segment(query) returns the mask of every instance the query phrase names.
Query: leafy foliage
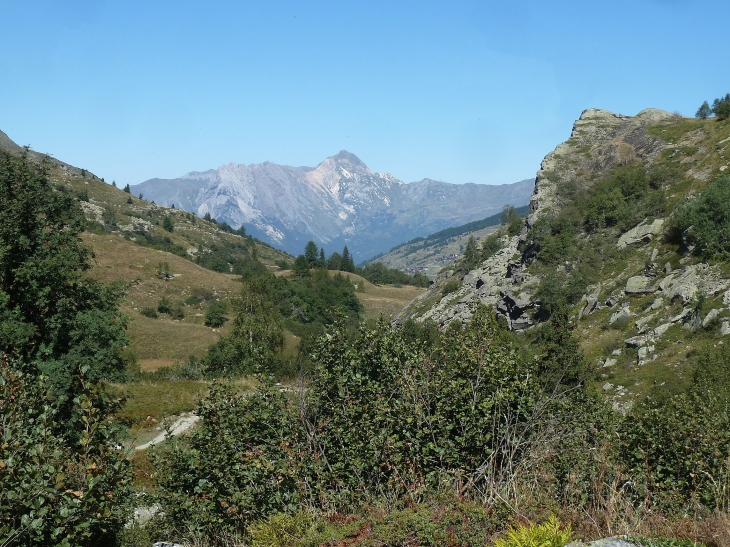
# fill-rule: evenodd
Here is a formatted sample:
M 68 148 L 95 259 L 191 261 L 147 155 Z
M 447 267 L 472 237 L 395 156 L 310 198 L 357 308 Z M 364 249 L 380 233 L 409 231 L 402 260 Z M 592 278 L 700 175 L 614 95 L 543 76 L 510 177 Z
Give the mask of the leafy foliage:
M 725 175 L 718 178 L 709 185 L 698 198 L 689 201 L 679 208 L 675 213 L 673 222 L 675 230 L 682 234 L 688 244 L 694 245 L 697 253 L 706 258 L 726 258 L 730 256 L 730 176 Z
M 730 506 L 730 414 L 726 411 L 730 405 L 730 349 L 706 350 L 702 353 L 694 371 L 691 386 L 685 391 L 674 393 L 655 392 L 627 418 L 622 426 L 623 449 L 622 453 L 634 479 L 633 492 L 638 500 L 671 513 L 683 513 L 697 503 L 709 509 L 721 508 L 727 510 Z
M 555 517 L 551 516 L 547 521 L 539 525 L 520 525 L 515 528 L 511 528 L 507 533 L 507 538 L 499 538 L 494 543 L 494 547 L 563 547 L 569 543 L 572 535 L 572 531 L 570 526 L 563 527 Z
M 49 378 L 57 405 L 70 404 L 75 396 L 73 377 L 84 368 L 86 380 L 122 379 L 126 363 L 121 350 L 129 343 L 124 331 L 126 321 L 117 308 L 124 292 L 120 284 L 103 285 L 85 277 L 84 273 L 89 270 L 93 252 L 82 244 L 79 235 L 84 229 L 84 217 L 70 196 L 53 190 L 42 167 L 31 163 L 26 156 L 17 157 L 2 153 L 0 157 L 0 351 L 11 357 L 18 367 L 34 375 L 45 374 Z
M 428 277 L 418 272 L 413 275 L 410 275 L 400 270 L 387 268 L 382 262 L 371 262 L 360 268 L 356 268 L 355 272 L 367 280 L 376 285 L 391 284 L 396 284 L 411 285 L 421 287 L 427 287 L 430 283 Z
M 297 399 L 291 399 L 268 383 L 246 398 L 224 388 L 215 388 L 199 407 L 202 425 L 186 444 L 174 443 L 157 462 L 161 479 L 159 500 L 171 527 L 191 526 L 202 535 L 215 529 L 237 534 L 253 522 L 275 512 L 295 513 L 306 507 L 318 510 L 347 510 L 378 499 L 418 501 L 426 493 L 447 485 L 459 485 L 457 495 L 479 495 L 512 482 L 536 464 L 537 447 L 544 448 L 545 438 L 555 438 L 576 448 L 590 442 L 574 433 L 596 427 L 591 423 L 577 429 L 567 416 L 585 406 L 576 383 L 558 390 L 552 376 L 540 370 L 540 364 L 523 353 L 513 335 L 500 326 L 491 310 L 481 309 L 467 329 L 449 329 L 441 335 L 427 328 L 413 338 L 414 327 L 394 328 L 382 322 L 362 329 L 352 342 L 346 329 L 338 326 L 320 339 L 315 349 L 310 379 Z M 575 460 L 556 461 L 555 467 L 575 473 Z M 439 528 L 425 522 L 424 537 L 437 537 Z M 281 525 L 308 528 L 309 523 L 282 519 Z M 561 427 L 571 435 L 558 435 Z M 555 345 L 567 339 L 557 337 Z M 388 533 L 402 533 L 392 527 Z M 567 344 L 566 353 L 576 346 Z
M 115 448 L 119 440 L 118 431 L 104 418 L 104 412 L 93 404 L 100 398 L 93 385 L 82 382 L 77 395 L 72 402 L 73 410 L 81 417 L 70 425 L 77 428 L 74 432 L 78 442 L 72 444 L 56 432 L 59 413 L 48 402 L 46 390 L 49 386 L 46 378 L 37 378 L 13 370 L 4 358 L 0 366 L 0 494 L 0 540 L 5 545 L 78 546 L 113 545 L 115 536 L 129 517 L 132 497 L 129 465 L 122 452 Z
M 205 325 L 215 328 L 220 327 L 226 322 L 225 314 L 227 313 L 227 304 L 223 301 L 217 300 L 213 300 L 208 303 L 205 316 Z

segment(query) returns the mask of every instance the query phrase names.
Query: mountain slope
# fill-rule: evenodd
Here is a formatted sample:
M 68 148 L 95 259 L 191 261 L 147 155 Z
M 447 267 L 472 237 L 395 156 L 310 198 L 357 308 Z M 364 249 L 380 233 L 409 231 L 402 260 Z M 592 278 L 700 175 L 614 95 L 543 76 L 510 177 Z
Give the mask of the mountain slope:
M 432 278 L 444 268 L 452 264 L 464 250 L 470 237 L 474 237 L 478 241 L 497 230 L 501 222 L 502 212 L 486 218 L 459 226 L 447 228 L 424 237 L 420 237 L 396 246 L 386 253 L 371 260 L 381 262 L 389 268 L 402 270 L 408 273 L 422 272 Z M 528 211 L 529 206 L 518 207 L 516 211 L 523 218 Z
M 360 261 L 413 237 L 425 235 L 447 227 L 482 218 L 499 211 L 505 203 L 525 205 L 533 186 L 529 181 L 497 186 L 470 184 L 456 185 L 429 179 L 406 184 L 387 173 L 374 173 L 354 154 L 342 151 L 313 168 L 285 166 L 268 162 L 249 165 L 230 163 L 214 170 L 189 173 L 177 179 L 151 179 L 132 187 L 132 191 L 160 204 L 182 208 L 202 216 L 208 214 L 235 227 L 245 225 L 247 232 L 297 255 L 309 239 L 333 252 L 348 244 Z
M 729 171 L 730 121 L 690 119 L 650 108 L 632 117 L 589 108 L 575 123 L 570 138 L 545 157 L 537 174 L 530 212 L 520 236 L 510 237 L 502 231 L 488 238 L 495 246 L 482 250 L 481 262 L 468 267 L 462 257 L 451 270 L 440 275 L 430 289 L 411 303 L 395 320 L 431 320 L 443 326 L 453 321 L 467 322 L 479 304 L 492 305 L 514 330 L 525 330 L 548 319 L 552 310 L 562 299 L 571 307 L 585 354 L 596 367 L 595 378 L 620 409 L 624 409 L 655 384 L 680 384 L 697 358 L 697 349 L 706 344 L 720 344 L 730 331 L 730 263 L 719 255 L 709 258 L 691 244 L 692 226 L 679 233 L 677 213 L 720 184 L 718 177 Z M 722 223 L 722 216 L 716 216 L 706 222 Z

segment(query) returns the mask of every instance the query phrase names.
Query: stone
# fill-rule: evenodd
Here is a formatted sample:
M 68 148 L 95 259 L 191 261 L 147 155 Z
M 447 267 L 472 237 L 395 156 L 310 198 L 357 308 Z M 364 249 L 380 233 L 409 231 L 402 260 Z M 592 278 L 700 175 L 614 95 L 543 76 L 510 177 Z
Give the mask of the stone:
M 586 543 L 579 540 L 570 543 L 565 547 L 637 547 L 637 545 L 618 537 L 609 537 Z M 617 408 L 615 405 L 614 410 L 628 410 Z M 630 409 L 630 405 L 628 405 Z
M 638 358 L 641 363 L 649 359 L 654 352 L 656 346 L 648 346 L 640 347 L 638 351 Z
M 603 390 L 606 391 L 610 391 L 612 388 L 613 390 L 614 385 L 608 382 L 606 382 L 602 387 Z
M 637 320 L 635 324 L 639 333 L 643 333 L 647 328 L 650 321 L 654 318 L 656 314 L 650 314 Z
M 640 348 L 645 346 L 650 339 L 647 335 L 641 335 L 633 337 L 623 340 L 627 347 Z
M 655 261 L 658 255 L 658 249 L 656 248 L 654 248 L 652 252 L 650 260 L 653 262 Z
M 730 322 L 726 321 L 721 324 L 720 334 L 724 336 L 730 334 Z
M 599 310 L 603 307 L 595 296 L 590 296 L 586 298 L 586 304 L 581 313 L 581 315 L 589 315 L 594 312 Z
M 533 325 L 532 319 L 526 314 L 522 314 L 521 316 L 516 319 L 511 321 L 510 324 L 511 330 L 517 331 L 526 329 Z
M 610 367 L 614 366 L 617 362 L 617 360 L 612 358 L 606 358 L 602 366 L 603 368 Z
M 681 321 L 686 317 L 692 313 L 694 311 L 690 308 L 684 308 L 681 313 L 673 317 L 668 320 L 672 323 L 676 323 Z
M 652 278 L 641 275 L 639 276 L 634 276 L 628 279 L 625 290 L 626 294 L 636 294 L 651 293 L 656 290 L 652 283 Z
M 177 543 L 162 541 L 158 542 L 154 542 L 153 547 L 183 547 L 183 545 Z
M 708 327 L 713 320 L 717 318 L 720 313 L 721 310 L 717 309 L 713 309 L 707 314 L 702 322 L 702 326 L 706 328 L 707 327 Z
M 665 323 L 656 327 L 653 331 L 654 336 L 659 337 L 663 335 L 672 325 L 672 323 Z
M 664 270 L 665 274 L 668 274 L 672 272 L 673 270 L 671 265 L 668 261 L 664 266 Z
M 612 325 L 617 322 L 624 322 L 629 320 L 631 316 L 629 308 L 622 308 L 613 313 L 609 319 L 608 324 Z
M 620 250 L 624 250 L 627 246 L 639 243 L 644 243 L 649 242 L 657 235 L 661 233 L 664 223 L 664 219 L 656 219 L 649 225 L 642 223 L 620 236 L 616 246 Z
M 730 306 L 730 289 L 723 294 L 723 304 L 726 306 Z
M 655 311 L 661 309 L 664 305 L 664 300 L 661 296 L 656 298 L 650 307 L 650 309 Z
M 617 349 L 612 351 L 612 356 L 620 356 L 622 354 L 622 350 L 621 349 Z

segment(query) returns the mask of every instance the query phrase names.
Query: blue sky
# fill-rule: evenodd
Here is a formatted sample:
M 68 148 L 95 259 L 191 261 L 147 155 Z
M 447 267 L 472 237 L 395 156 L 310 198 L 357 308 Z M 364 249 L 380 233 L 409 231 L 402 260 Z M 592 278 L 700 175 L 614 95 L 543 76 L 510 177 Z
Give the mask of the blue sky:
M 599 107 L 629 115 L 651 106 L 692 115 L 702 102 L 730 92 L 730 46 L 727 41 L 730 2 L 669 0 L 445 2 L 416 1 L 226 2 L 65 0 L 0 1 L 0 129 L 15 140 L 120 184 L 135 184 L 153 177 L 170 178 L 234 161 L 246 164 L 265 161 L 311 166 L 344 148 L 355 153 L 374 171 L 387 171 L 408 182 L 427 177 L 453 182 L 506 183 L 533 176 L 543 156 L 568 137 L 572 123 L 586 107 Z

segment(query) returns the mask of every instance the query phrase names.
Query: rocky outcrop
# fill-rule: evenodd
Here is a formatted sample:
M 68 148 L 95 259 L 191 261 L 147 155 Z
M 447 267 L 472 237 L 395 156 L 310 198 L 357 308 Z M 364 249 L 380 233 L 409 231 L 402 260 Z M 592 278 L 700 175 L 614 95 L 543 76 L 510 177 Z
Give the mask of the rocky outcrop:
M 620 236 L 617 245 L 618 250 L 622 250 L 628 246 L 640 243 L 649 243 L 653 238 L 661 233 L 664 225 L 664 219 L 656 219 L 650 224 L 642 223 Z
M 487 260 L 477 269 L 471 271 L 463 278 L 461 289 L 444 297 L 421 316 L 419 320 L 429 319 L 440 325 L 445 325 L 455 320 L 467 323 L 471 318 L 478 305 L 482 304 L 494 307 L 498 312 L 508 319 L 511 327 L 515 329 L 522 329 L 532 325 L 532 320 L 525 312 L 536 305 L 529 295 L 520 290 L 526 282 L 515 284 L 514 279 L 516 268 L 515 258 L 519 258 L 518 249 L 518 236 L 503 239 L 504 247 Z M 418 298 L 423 301 L 441 289 L 437 279 L 433 289 Z M 408 307 L 394 321 L 399 322 L 405 320 L 409 315 Z
M 673 117 L 671 113 L 653 109 L 646 110 L 633 117 L 625 116 L 600 109 L 586 109 L 574 124 L 570 137 L 544 158 L 536 175 L 533 194 L 530 199 L 530 212 L 519 238 L 512 238 L 502 250 L 464 277 L 462 289 L 443 298 L 424 313 L 416 310 L 417 306 L 409 306 L 395 319 L 400 322 L 411 316 L 417 316 L 419 320 L 430 319 L 441 325 L 457 320 L 467 322 L 478 304 L 491 305 L 507 319 L 512 329 L 519 330 L 531 326 L 534 320 L 532 310 L 540 306 L 533 296 L 540 279 L 529 278 L 521 269 L 535 258 L 518 254 L 518 243 L 526 241 L 530 230 L 539 217 L 561 208 L 565 197 L 561 191 L 564 186 L 579 184 L 588 186 L 599 176 L 606 173 L 617 164 L 640 160 L 651 160 L 666 146 L 663 140 L 649 134 L 647 129 L 652 123 Z M 628 232 L 621 243 L 625 246 L 650 240 L 661 232 L 664 220 L 659 219 L 649 224 L 643 223 Z M 641 294 L 657 291 L 652 273 L 646 276 L 639 276 L 627 282 L 626 293 Z M 581 314 L 591 314 L 602 307 L 597 294 L 587 297 Z M 421 303 L 436 299 L 440 288 L 438 282 L 430 291 L 419 298 Z M 624 318 L 625 313 L 621 312 L 614 320 Z M 605 302 L 610 307 L 616 303 Z
M 535 189 L 530 200 L 531 214 L 527 217 L 526 227 L 521 236 L 524 241 L 529 229 L 540 216 L 563 205 L 560 189 L 561 185 L 577 183 L 589 185 L 591 181 L 585 178 L 585 172 L 600 176 L 606 173 L 615 165 L 621 163 L 629 163 L 635 160 L 652 160 L 666 147 L 666 143 L 657 137 L 651 135 L 646 131 L 650 125 L 659 121 L 673 118 L 671 113 L 656 109 L 646 109 L 634 117 L 626 116 L 599 109 L 585 109 L 574 125 L 569 139 L 557 147 L 543 159 L 535 181 Z M 571 162 L 560 161 L 569 155 Z

